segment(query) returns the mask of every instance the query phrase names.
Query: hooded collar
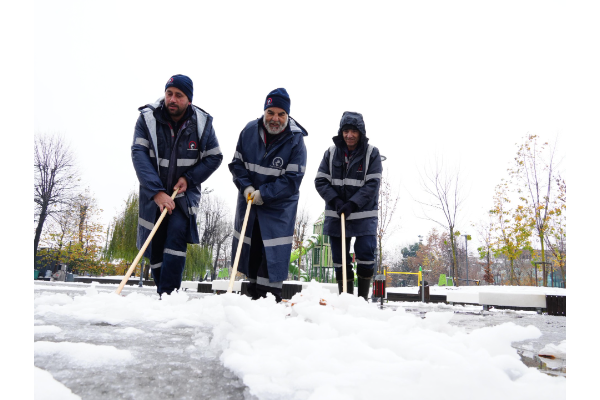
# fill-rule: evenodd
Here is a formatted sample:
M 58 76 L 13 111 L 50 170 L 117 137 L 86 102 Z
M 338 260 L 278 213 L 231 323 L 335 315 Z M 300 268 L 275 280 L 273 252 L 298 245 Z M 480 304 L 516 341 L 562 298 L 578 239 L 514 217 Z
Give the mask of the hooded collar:
M 356 112 L 352 112 L 346 111 L 341 118 L 337 136 L 332 137 L 334 143 L 337 147 L 346 151 L 347 153 L 348 149 L 343 137 L 342 129 L 344 125 L 355 125 L 361 134 L 360 140 L 355 151 L 360 152 L 364 150 L 368 144 L 368 138 L 366 135 L 366 129 L 363 118 L 362 114 Z

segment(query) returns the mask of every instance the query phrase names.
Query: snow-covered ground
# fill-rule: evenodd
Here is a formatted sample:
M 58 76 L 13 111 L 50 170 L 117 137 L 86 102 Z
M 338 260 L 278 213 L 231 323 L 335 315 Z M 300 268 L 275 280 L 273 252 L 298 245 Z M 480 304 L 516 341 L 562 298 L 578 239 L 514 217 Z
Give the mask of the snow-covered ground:
M 538 314 L 534 312 L 497 311 L 486 312 L 479 306 L 456 306 L 428 303 L 389 303 L 383 308 L 350 295 L 337 296 L 314 282 L 287 303 L 276 304 L 272 297 L 257 301 L 238 295 L 222 295 L 182 292 L 158 299 L 154 287 L 125 287 L 121 296 L 113 294 L 117 285 L 44 282 L 34 282 L 34 330 L 35 398 L 96 399 L 107 398 L 154 399 L 361 399 L 384 398 L 429 399 L 566 399 L 566 318 Z M 554 356 L 553 361 L 536 357 L 540 352 Z

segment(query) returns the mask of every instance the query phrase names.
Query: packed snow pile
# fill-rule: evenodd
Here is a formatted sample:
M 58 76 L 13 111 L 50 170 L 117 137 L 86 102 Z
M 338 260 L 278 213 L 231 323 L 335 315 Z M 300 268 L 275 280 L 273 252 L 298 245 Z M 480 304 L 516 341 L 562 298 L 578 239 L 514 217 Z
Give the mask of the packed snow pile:
M 165 330 L 194 329 L 198 332 L 181 345 L 181 351 L 186 353 L 213 354 L 249 388 L 250 393 L 260 399 L 364 399 L 397 397 L 427 399 L 491 399 L 524 398 L 565 399 L 566 393 L 566 378 L 551 377 L 523 364 L 511 342 L 538 338 L 541 334 L 539 328 L 518 326 L 512 323 L 477 329 L 470 332 L 450 324 L 453 312 L 428 312 L 425 318 L 399 310 L 383 309 L 354 296 L 334 294 L 312 281 L 307 288 L 286 303 L 277 304 L 272 296 L 257 301 L 235 294 L 191 298 L 182 292 L 158 299 L 157 295 L 132 293 L 124 297 L 90 288 L 83 295 L 72 298 L 63 294 L 46 294 L 35 299 L 35 318 L 58 317 L 82 323 L 115 325 L 114 335 L 153 335 Z M 136 355 L 114 347 L 65 342 L 51 343 L 45 335 L 42 342 L 35 342 L 35 356 L 52 353 L 59 358 L 86 368 L 110 362 L 135 364 Z M 213 333 L 210 337 L 200 332 L 207 329 Z M 161 361 L 156 358 L 158 369 Z
M 94 367 L 133 362 L 133 357 L 129 351 L 117 349 L 111 346 L 98 345 L 83 343 L 61 342 L 35 341 L 34 346 L 34 354 L 39 355 L 49 355 L 57 359 L 62 359 L 79 367 L 85 368 L 88 367 Z

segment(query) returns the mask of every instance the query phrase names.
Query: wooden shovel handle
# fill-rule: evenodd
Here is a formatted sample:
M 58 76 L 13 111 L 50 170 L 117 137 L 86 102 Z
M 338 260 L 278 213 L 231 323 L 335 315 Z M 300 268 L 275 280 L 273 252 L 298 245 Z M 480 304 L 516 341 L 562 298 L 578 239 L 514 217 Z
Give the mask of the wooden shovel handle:
M 238 242 L 238 246 L 236 252 L 236 254 L 228 288 L 226 293 L 232 293 L 234 283 L 242 248 L 244 242 L 245 234 L 246 229 L 251 207 L 252 201 L 248 193 L 247 202 L 247 207 L 240 235 Z
M 144 244 L 140 250 L 119 286 L 115 292 L 116 294 L 120 294 L 122 290 L 132 273 L 134 269 L 137 265 L 139 261 L 142 257 L 146 249 L 150 243 L 160 224 L 164 218 L 168 210 L 165 206 L 158 220 L 155 224 Z M 170 199 L 174 199 L 179 189 L 175 189 Z
M 347 282 L 346 259 L 346 244 L 345 237 L 346 239 L 345 228 L 345 215 L 343 212 L 341 215 L 341 228 L 342 236 L 341 240 L 342 244 L 342 260 L 343 282 L 343 293 L 347 293 Z

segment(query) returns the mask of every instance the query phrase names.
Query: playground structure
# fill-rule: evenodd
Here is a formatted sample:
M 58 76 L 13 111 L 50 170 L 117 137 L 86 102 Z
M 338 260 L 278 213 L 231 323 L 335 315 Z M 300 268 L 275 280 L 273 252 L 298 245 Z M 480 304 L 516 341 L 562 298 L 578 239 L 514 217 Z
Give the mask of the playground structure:
M 429 298 L 429 286 L 425 287 L 425 282 L 423 278 L 423 272 L 431 272 L 431 270 L 423 270 L 422 266 L 419 266 L 418 272 L 388 272 L 387 268 L 383 268 L 383 275 L 376 275 L 373 288 L 373 300 L 377 301 L 378 298 L 381 302 L 381 306 L 383 309 L 383 301 L 386 296 L 385 291 L 385 287 L 387 280 L 387 274 L 396 274 L 417 275 L 417 285 L 420 289 L 421 302 L 426 302 L 426 297 Z
M 298 261 L 317 245 L 321 242 L 323 236 L 314 234 L 304 241 L 302 246 L 292 251 L 290 256 L 289 271 L 292 275 L 300 276 L 299 262 Z
M 418 277 L 417 282 L 417 286 L 421 286 L 422 276 L 422 267 L 419 267 L 419 271 L 417 272 L 401 272 L 387 271 L 387 268 L 384 268 L 384 275 L 387 282 L 387 274 L 400 274 L 413 275 L 417 275 Z

